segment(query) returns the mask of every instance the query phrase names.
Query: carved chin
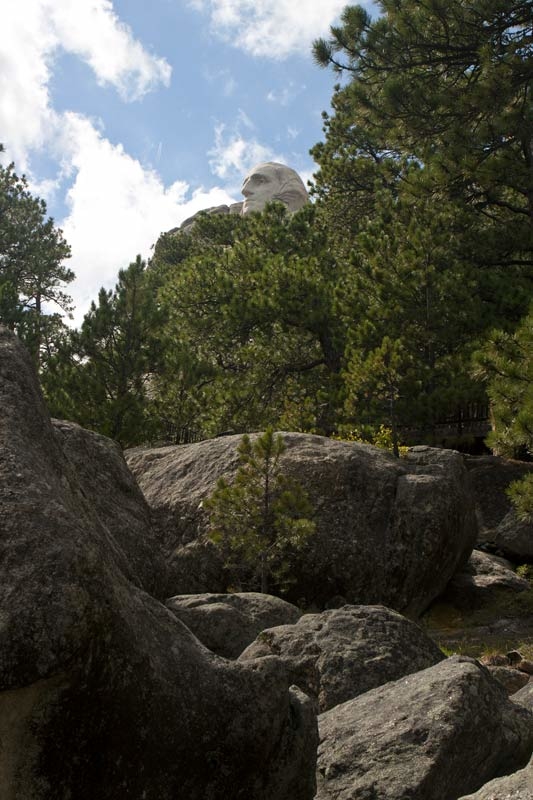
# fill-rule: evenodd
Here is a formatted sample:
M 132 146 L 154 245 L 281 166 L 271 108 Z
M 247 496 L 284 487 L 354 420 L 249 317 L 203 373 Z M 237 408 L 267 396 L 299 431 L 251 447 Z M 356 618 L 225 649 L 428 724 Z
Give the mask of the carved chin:
M 245 199 L 242 206 L 242 214 L 248 213 L 252 211 L 261 211 L 264 207 L 268 201 L 263 199 L 264 200 Z

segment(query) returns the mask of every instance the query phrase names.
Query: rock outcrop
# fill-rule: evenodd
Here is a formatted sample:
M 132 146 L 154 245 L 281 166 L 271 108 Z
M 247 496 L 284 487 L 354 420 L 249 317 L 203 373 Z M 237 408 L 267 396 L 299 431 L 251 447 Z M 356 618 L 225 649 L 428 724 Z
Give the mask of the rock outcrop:
M 518 703 L 524 706 L 533 712 L 533 680 L 530 680 L 527 684 L 512 696 L 513 701 Z
M 525 579 L 520 577 L 514 571 L 510 562 L 502 558 L 488 554 L 478 550 L 474 550 L 467 563 L 452 578 L 448 584 L 445 591 L 439 599 L 444 602 L 452 603 L 456 608 L 468 610 L 480 607 L 494 599 L 495 595 L 504 592 L 514 593 L 531 590 L 530 583 Z
M 119 451 L 102 439 L 69 426 L 51 426 L 30 360 L 12 334 L 0 329 L 0 608 L 0 779 L 2 800 L 47 800 L 70 797 L 85 800 L 127 798 L 208 800 L 252 798 L 309 800 L 314 796 L 315 720 L 311 702 L 296 689 L 289 690 L 283 666 L 276 658 L 237 665 L 211 654 L 168 609 L 147 592 L 154 578 L 151 568 L 141 562 L 149 556 L 143 519 L 131 530 L 139 496 L 123 468 Z M 102 486 L 117 492 L 109 497 L 97 496 Z
M 502 685 L 508 695 L 513 696 L 529 683 L 529 675 L 515 668 L 507 666 L 489 666 L 487 668 L 495 680 Z
M 533 758 L 525 768 L 514 773 L 492 780 L 475 793 L 459 798 L 459 800 L 533 800 Z
M 262 630 L 276 626 L 296 623 L 303 613 L 295 606 L 276 597 L 260 593 L 250 592 L 245 593 L 185 595 L 179 595 L 166 601 L 166 605 L 209 650 L 225 658 L 236 659 Z
M 469 484 L 460 454 L 423 447 L 412 448 L 406 460 L 397 460 L 381 449 L 361 444 L 335 441 L 318 436 L 290 433 L 283 435 L 287 449 L 284 458 L 285 470 L 303 483 L 315 508 L 316 531 L 305 552 L 300 553 L 293 574 L 295 582 L 286 598 L 324 607 L 334 595 L 351 604 L 383 604 L 411 615 L 420 614 L 443 589 L 458 567 L 468 559 L 477 535 Z M 219 585 L 198 586 L 198 575 L 206 572 L 202 557 L 202 539 L 208 519 L 201 503 L 213 490 L 218 476 L 230 477 L 236 472 L 239 436 L 229 436 L 190 445 L 149 449 L 137 448 L 126 453 L 127 460 L 152 510 L 169 563 L 168 595 L 218 591 L 224 578 L 219 564 Z M 213 552 L 206 543 L 204 551 L 212 581 L 215 577 Z
M 377 687 L 433 665 L 444 659 L 444 655 L 416 624 L 406 619 L 396 612 L 381 606 L 346 606 L 340 609 L 305 615 L 295 624 L 282 626 L 263 631 L 255 642 L 248 647 L 240 657 L 240 661 L 275 655 L 280 656 L 293 683 L 316 700 L 320 713 Z
M 506 491 L 510 483 L 533 473 L 533 464 L 493 456 L 467 457 L 466 462 L 472 482 L 479 528 L 479 541 L 486 544 L 510 558 L 529 560 L 533 559 L 533 523 L 518 520 Z
M 320 734 L 317 800 L 354 800 L 358 798 L 377 798 L 383 800 L 451 800 L 478 789 L 494 777 L 521 768 L 527 763 L 533 749 L 533 714 L 510 701 L 484 668 L 472 659 L 452 657 L 432 667 L 366 693 L 321 715 L 319 719 Z
M 166 565 L 150 523 L 150 511 L 138 486 L 126 464 L 118 444 L 106 437 L 85 429 L 74 423 L 52 419 L 56 439 L 71 470 L 75 474 L 77 486 L 74 490 L 82 493 L 84 506 L 91 508 L 100 522 L 100 526 L 105 536 L 105 547 L 108 552 L 114 551 L 121 572 L 136 584 L 152 594 L 162 598 L 161 591 L 164 585 Z

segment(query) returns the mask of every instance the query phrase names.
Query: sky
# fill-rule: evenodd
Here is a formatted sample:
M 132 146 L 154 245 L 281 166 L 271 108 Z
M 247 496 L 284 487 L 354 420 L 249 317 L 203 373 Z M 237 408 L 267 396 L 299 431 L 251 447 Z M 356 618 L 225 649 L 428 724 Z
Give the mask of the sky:
M 17 173 L 27 175 L 32 192 L 41 197 L 73 250 L 68 265 L 77 276 L 68 288 L 76 307 L 72 324 L 79 324 L 101 286 L 114 287 L 119 269 L 125 268 L 139 253 L 147 259 L 160 233 L 176 226 L 200 209 L 241 200 L 242 177 L 260 161 L 276 160 L 295 168 L 307 182 L 316 168 L 308 150 L 322 138 L 322 111 L 328 110 L 337 75 L 314 64 L 311 54 L 311 43 L 337 21 L 346 0 L 56 0 L 3 0 L 0 29 L 0 140 L 6 148 L 2 163 L 14 161 Z

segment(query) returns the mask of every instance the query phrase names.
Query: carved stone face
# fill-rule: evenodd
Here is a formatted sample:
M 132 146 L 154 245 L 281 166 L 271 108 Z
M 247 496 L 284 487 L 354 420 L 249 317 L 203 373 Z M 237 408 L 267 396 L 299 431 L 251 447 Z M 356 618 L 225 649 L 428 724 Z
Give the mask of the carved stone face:
M 263 210 L 267 202 L 274 200 L 278 200 L 284 203 L 291 212 L 297 211 L 308 202 L 308 193 L 299 175 L 292 169 L 281 164 L 273 162 L 266 162 L 256 166 L 245 176 L 242 188 L 242 193 L 245 198 L 242 209 L 242 214 Z

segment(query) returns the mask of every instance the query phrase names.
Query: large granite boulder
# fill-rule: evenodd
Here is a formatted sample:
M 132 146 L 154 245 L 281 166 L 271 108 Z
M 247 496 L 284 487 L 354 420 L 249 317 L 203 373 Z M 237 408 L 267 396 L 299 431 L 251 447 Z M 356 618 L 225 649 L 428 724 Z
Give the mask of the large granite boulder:
M 126 464 L 121 449 L 118 444 L 109 438 L 87 430 L 74 423 L 52 419 L 57 441 L 71 470 L 75 473 L 78 486 L 75 490 L 82 492 L 84 505 L 90 507 L 99 519 L 108 551 L 113 551 L 124 575 L 150 593 L 163 599 L 161 592 L 165 583 L 166 564 L 151 526 L 150 511 L 138 486 Z
M 412 448 L 405 460 L 396 459 L 383 450 L 363 444 L 342 442 L 308 434 L 284 433 L 287 449 L 284 458 L 285 470 L 303 483 L 315 508 L 316 533 L 310 540 L 307 549 L 299 555 L 293 570 L 294 583 L 286 599 L 323 607 L 336 595 L 353 604 L 383 604 L 411 615 L 420 614 L 443 589 L 458 567 L 469 558 L 477 533 L 468 480 L 460 454 L 426 447 Z M 148 449 L 137 448 L 126 453 L 127 461 L 154 513 L 154 519 L 170 564 L 168 595 L 220 590 L 217 586 L 198 587 L 198 574 L 202 573 L 201 550 L 196 544 L 193 559 L 190 554 L 191 543 L 203 540 L 207 524 L 203 500 L 212 493 L 219 475 L 231 479 L 238 465 L 237 449 L 240 436 L 227 436 L 190 445 Z M 206 556 L 212 565 L 212 553 L 206 544 Z
M 241 654 L 240 661 L 275 655 L 280 655 L 293 683 L 317 701 L 319 710 L 322 712 L 381 685 L 433 665 L 444 659 L 444 655 L 414 622 L 407 620 L 398 613 L 382 606 L 345 606 L 340 609 L 331 610 L 318 614 L 306 614 L 294 625 L 284 625 L 266 630 Z
M 475 793 L 459 798 L 459 800 L 533 800 L 533 758 L 525 768 L 514 773 L 492 780 Z
M 522 521 L 518 519 L 506 491 L 510 483 L 533 473 L 533 463 L 522 462 L 495 456 L 474 457 L 470 456 L 465 459 L 472 483 L 479 529 L 479 541 L 515 560 L 533 560 L 533 522 Z
M 510 562 L 502 558 L 475 549 L 466 564 L 453 576 L 439 600 L 451 603 L 459 609 L 470 610 L 484 605 L 505 592 L 514 593 L 529 591 L 531 587 L 528 581 L 515 573 Z
M 297 607 L 277 597 L 260 593 L 251 592 L 247 593 L 179 595 L 167 600 L 166 605 L 178 619 L 182 621 L 201 642 L 213 652 L 226 658 L 236 659 L 263 629 L 286 624 L 290 626 L 300 618 L 302 613 Z
M 318 787 L 317 800 L 355 800 L 361 798 L 377 798 L 384 800 L 450 800 L 476 790 L 496 776 L 521 768 L 527 763 L 533 749 L 533 714 L 510 701 L 503 690 L 476 661 L 462 657 L 452 657 L 434 666 L 378 688 L 325 712 L 319 719 L 320 738 L 317 779 Z
M 31 362 L 13 335 L 0 329 L 0 551 L 0 780 L 2 798 L 40 800 L 73 797 L 83 800 L 127 798 L 208 800 L 252 798 L 312 799 L 316 753 L 315 720 L 311 702 L 296 689 L 289 690 L 282 664 L 276 659 L 237 665 L 211 654 L 169 610 L 146 591 L 151 581 L 150 569 L 142 569 L 142 557 L 149 558 L 145 543 L 136 541 L 144 529 L 127 530 L 134 507 L 125 499 L 134 486 L 116 463 L 121 454 L 110 444 L 67 426 L 53 427 L 45 409 Z M 123 474 L 123 491 L 108 499 L 94 496 L 99 486 L 117 487 Z M 77 452 L 78 443 L 86 449 L 81 457 Z

